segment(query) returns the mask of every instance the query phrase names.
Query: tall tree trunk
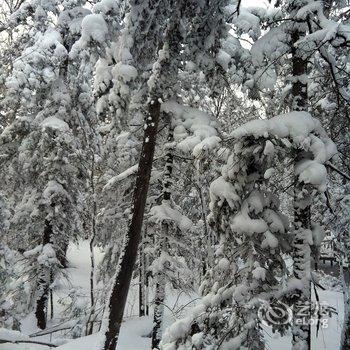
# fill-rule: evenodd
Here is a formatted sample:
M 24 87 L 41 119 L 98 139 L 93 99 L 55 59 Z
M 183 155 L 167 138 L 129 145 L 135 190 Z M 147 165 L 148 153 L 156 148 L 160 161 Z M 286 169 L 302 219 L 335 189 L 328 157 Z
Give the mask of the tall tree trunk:
M 95 185 L 95 156 L 93 153 L 92 158 L 92 163 L 90 179 L 90 183 L 93 200 L 92 207 L 92 230 L 89 244 L 90 256 L 90 304 L 91 310 L 89 316 L 87 327 L 87 334 L 89 335 L 93 333 L 93 318 L 95 311 L 95 299 L 94 295 L 95 269 L 94 245 L 96 234 L 96 225 L 97 207 Z
M 300 111 L 307 111 L 308 98 L 307 91 L 307 81 L 306 83 L 307 75 L 307 60 L 303 58 L 301 53 L 297 50 L 296 44 L 300 38 L 301 34 L 297 28 L 292 33 L 292 76 L 294 80 L 292 86 L 292 105 L 290 109 Z
M 311 225 L 311 216 L 310 203 L 305 204 L 305 188 L 299 181 L 297 174 L 293 182 L 295 183 L 294 196 L 294 239 L 293 262 L 294 260 L 293 271 L 294 277 L 303 282 L 304 286 L 303 290 L 296 291 L 294 297 L 294 310 L 293 327 L 292 331 L 293 335 L 293 349 L 311 349 L 311 331 L 310 324 L 311 298 L 311 286 L 310 282 L 311 262 L 311 250 L 308 242 L 306 230 L 310 229 Z M 291 109 L 298 111 L 307 111 L 308 100 L 306 79 L 307 77 L 307 60 L 303 58 L 296 45 L 302 34 L 298 27 L 292 31 L 292 74 L 293 78 L 292 93 L 292 104 Z M 303 158 L 303 153 L 296 154 L 295 164 Z M 307 311 L 305 312 L 305 306 Z
M 152 333 L 152 340 L 151 349 L 159 349 L 159 344 L 161 340 L 162 334 L 162 328 L 164 311 L 165 291 L 165 276 L 164 271 L 159 271 L 155 277 L 156 283 L 154 302 L 153 328 Z M 161 256 L 161 252 L 165 249 L 166 239 L 164 235 L 168 229 L 168 226 L 165 222 L 162 226 L 162 233 L 158 243 L 159 245 L 159 259 Z
M 148 316 L 149 316 L 149 286 L 150 272 L 148 269 L 148 268 L 150 265 L 149 258 L 149 254 L 144 254 L 144 262 L 145 282 L 145 293 L 144 297 L 145 303 L 145 315 Z M 150 243 L 150 238 L 148 234 L 148 226 L 146 221 L 145 228 L 145 233 L 146 245 Z
M 45 329 L 47 321 L 47 308 L 49 292 L 50 284 L 50 268 L 43 266 L 40 267 L 38 282 L 37 292 L 38 294 L 36 304 L 36 309 L 35 313 L 37 320 L 37 326 L 41 329 Z M 52 231 L 52 227 L 51 223 L 47 220 L 45 220 L 45 226 L 44 230 L 42 243 L 43 247 L 51 242 Z
M 145 316 L 145 307 L 146 309 L 145 300 L 145 281 L 146 277 L 145 270 L 145 261 L 144 250 L 145 238 L 143 237 L 140 245 L 139 254 L 139 317 Z
M 50 295 L 50 319 L 52 320 L 54 316 L 54 305 L 53 296 L 53 292 L 52 288 L 49 289 Z M 50 286 L 53 283 L 54 279 L 53 273 L 51 270 L 50 275 Z
M 307 233 L 311 226 L 310 219 L 310 207 L 309 203 L 305 208 L 301 204 L 300 195 L 304 187 L 297 184 L 295 189 L 294 210 L 294 230 L 293 273 L 294 277 L 303 283 L 303 291 L 298 290 L 294 296 L 294 309 L 293 330 L 293 349 L 311 349 L 311 330 L 310 326 L 311 308 L 311 286 L 310 282 L 311 264 L 311 250 L 308 241 L 308 233 Z
M 158 349 L 162 334 L 161 335 L 164 311 L 165 291 L 166 280 L 164 270 L 158 272 L 155 277 L 156 283 L 154 306 L 153 328 L 152 335 L 152 349 Z M 173 150 L 171 145 L 166 155 L 166 159 L 163 184 L 163 202 L 167 202 L 170 206 L 171 196 L 172 175 L 173 165 Z M 158 259 L 161 259 L 162 253 L 166 248 L 167 244 L 167 239 L 169 232 L 169 225 L 165 221 L 162 225 L 157 244 L 158 246 Z M 170 121 L 169 124 L 169 132 L 167 141 L 170 145 L 173 141 L 173 130 Z
M 104 350 L 115 350 L 118 339 L 121 324 L 133 270 L 135 263 L 140 239 L 145 207 L 149 185 L 154 154 L 158 124 L 160 116 L 160 103 L 156 97 L 148 104 L 148 113 L 146 120 L 143 143 L 139 162 L 138 166 L 138 170 L 133 199 L 133 210 L 132 217 L 128 232 L 125 238 L 124 248 L 120 258 L 120 263 L 113 285 L 108 304 L 108 324 L 105 336 Z
M 91 307 L 90 312 L 86 327 L 86 334 L 90 336 L 93 332 L 93 325 L 94 327 L 93 318 L 95 311 L 95 303 L 94 290 L 95 268 L 94 244 L 95 235 L 93 234 L 91 238 L 89 243 L 90 257 L 90 309 Z
M 343 278 L 344 302 L 344 319 L 342 333 L 341 346 L 341 350 L 349 350 L 350 348 L 350 268 L 342 266 L 341 269 L 342 274 Z
M 154 323 L 152 334 L 152 349 L 158 349 L 160 344 L 164 311 L 165 289 L 166 282 L 164 270 L 158 272 L 156 276 L 156 282 L 154 315 L 153 319 Z M 173 10 L 172 16 L 168 25 L 165 37 L 165 46 L 168 46 L 169 55 L 173 60 L 180 50 L 181 34 L 179 21 L 181 14 L 180 10 L 182 3 L 180 0 Z M 168 137 L 167 141 L 169 145 L 168 151 L 166 157 L 163 185 L 163 202 L 167 202 L 171 206 L 171 195 L 173 163 L 174 160 L 172 144 L 174 140 L 174 131 L 171 119 L 173 115 L 170 113 L 165 115 L 169 126 Z M 158 257 L 161 258 L 162 252 L 166 249 L 167 243 L 167 239 L 169 232 L 169 224 L 163 221 L 162 225 L 158 245 Z M 165 60 L 163 63 L 163 73 L 165 77 L 171 79 L 177 76 L 178 63 L 169 66 L 169 61 Z M 171 95 L 174 95 L 173 90 Z

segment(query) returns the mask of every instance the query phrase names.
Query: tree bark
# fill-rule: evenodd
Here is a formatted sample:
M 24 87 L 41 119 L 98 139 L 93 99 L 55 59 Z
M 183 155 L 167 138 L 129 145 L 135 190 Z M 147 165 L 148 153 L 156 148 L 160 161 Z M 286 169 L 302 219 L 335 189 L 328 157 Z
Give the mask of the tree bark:
M 140 245 L 139 254 L 139 317 L 145 316 L 145 270 L 144 243 L 144 238 L 143 238 Z
M 341 350 L 349 350 L 350 348 L 350 269 L 347 267 L 343 267 L 342 265 L 341 270 L 343 279 L 344 301 L 344 320 L 342 332 L 341 346 Z
M 92 207 L 92 217 L 91 228 L 92 230 L 89 244 L 90 256 L 90 302 L 91 310 L 89 316 L 87 327 L 87 336 L 93 333 L 94 324 L 92 320 L 95 310 L 95 299 L 94 292 L 95 284 L 94 286 L 95 278 L 95 262 L 94 249 L 94 245 L 96 234 L 96 225 L 97 207 L 95 185 L 95 157 L 93 153 L 92 158 L 91 171 L 90 180 L 91 192 L 93 200 Z
M 156 283 L 154 306 L 153 326 L 152 337 L 152 349 L 158 349 L 162 334 L 161 335 L 164 311 L 165 291 L 165 287 L 166 283 L 164 270 L 157 272 L 155 277 Z M 166 155 L 166 160 L 164 172 L 163 189 L 163 202 L 168 202 L 170 205 L 171 195 L 173 160 L 173 149 L 170 147 Z M 157 243 L 158 247 L 158 254 L 157 258 L 160 259 L 164 250 L 166 249 L 167 237 L 169 233 L 169 225 L 167 222 L 163 222 Z M 170 121 L 169 124 L 169 132 L 167 141 L 170 145 L 173 141 L 173 130 Z
M 305 194 L 304 186 L 300 183 L 297 175 L 295 175 L 294 184 L 295 182 L 294 195 L 294 232 L 293 271 L 294 277 L 300 280 L 305 284 L 303 291 L 297 290 L 293 296 L 294 305 L 293 310 L 294 314 L 293 321 L 293 349 L 311 349 L 311 330 L 310 326 L 311 296 L 311 284 L 310 280 L 311 264 L 311 250 L 305 233 L 311 226 L 311 209 L 310 204 L 304 205 L 302 204 Z M 292 31 L 291 37 L 292 39 L 292 74 L 293 78 L 292 91 L 292 104 L 291 109 L 298 111 L 307 111 L 308 100 L 306 79 L 307 77 L 307 60 L 303 58 L 296 45 L 302 34 L 303 34 L 298 27 Z M 300 153 L 296 157 L 295 164 L 304 156 Z
M 152 342 L 151 349 L 159 349 L 159 344 L 161 340 L 162 332 L 162 327 L 164 311 L 165 289 L 165 285 L 164 274 L 161 272 L 157 278 L 155 293 L 154 310 L 153 321 Z
M 144 261 L 145 281 L 145 296 L 144 294 L 145 302 L 145 315 L 148 316 L 149 316 L 149 287 L 150 271 L 148 271 L 148 267 L 150 266 L 149 258 L 149 254 L 144 254 Z M 145 227 L 145 231 L 146 245 L 149 244 L 150 240 L 150 238 L 148 234 L 147 223 L 146 223 Z
M 87 324 L 86 334 L 90 336 L 93 332 L 93 329 L 94 325 L 92 320 L 95 310 L 95 303 L 94 290 L 95 268 L 94 244 L 95 234 L 95 230 L 89 242 L 90 258 L 90 306 L 91 308 Z M 95 225 L 93 221 L 93 226 Z M 95 221 L 95 219 L 92 220 Z
M 292 75 L 294 80 L 292 86 L 292 104 L 291 109 L 301 111 L 307 111 L 307 104 L 308 100 L 306 79 L 307 77 L 307 61 L 298 52 L 296 45 L 297 42 L 300 38 L 300 33 L 298 29 L 297 29 L 292 32 Z
M 295 278 L 303 282 L 304 287 L 303 291 L 297 290 L 293 298 L 294 304 L 293 310 L 294 314 L 292 334 L 293 332 L 293 349 L 311 349 L 311 329 L 310 325 L 311 311 L 311 284 L 310 280 L 311 266 L 311 250 L 306 235 L 306 230 L 310 229 L 310 205 L 300 208 L 298 205 L 298 195 L 302 189 L 297 185 L 295 192 L 294 215 L 294 233 L 293 270 L 293 274 Z
M 135 263 L 140 239 L 145 207 L 149 185 L 154 154 L 158 124 L 160 116 L 160 103 L 157 98 L 151 101 L 148 106 L 148 114 L 146 117 L 146 122 L 143 143 L 138 168 L 133 200 L 133 210 L 132 217 L 128 232 L 125 238 L 124 248 L 120 260 L 120 264 L 112 289 L 108 305 L 109 316 L 107 329 L 105 335 L 105 339 L 104 350 L 115 350 L 118 339 L 121 324 L 133 270 Z
M 45 329 L 47 321 L 47 306 L 49 293 L 50 281 L 50 269 L 41 265 L 39 273 L 38 286 L 37 288 L 38 294 L 36 305 L 36 309 L 35 313 L 37 320 L 37 326 L 41 329 Z M 42 244 L 44 246 L 50 243 L 52 234 L 52 227 L 51 223 L 47 220 L 45 220 L 45 225 Z

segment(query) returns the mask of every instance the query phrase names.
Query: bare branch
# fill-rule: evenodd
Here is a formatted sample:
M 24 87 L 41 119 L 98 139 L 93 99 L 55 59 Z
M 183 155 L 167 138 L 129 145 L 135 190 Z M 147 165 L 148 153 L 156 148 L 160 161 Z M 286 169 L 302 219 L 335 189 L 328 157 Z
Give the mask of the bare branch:
M 336 172 L 340 175 L 344 177 L 345 179 L 350 180 L 350 175 L 347 174 L 342 171 L 332 164 L 333 163 L 327 162 L 325 165 Z

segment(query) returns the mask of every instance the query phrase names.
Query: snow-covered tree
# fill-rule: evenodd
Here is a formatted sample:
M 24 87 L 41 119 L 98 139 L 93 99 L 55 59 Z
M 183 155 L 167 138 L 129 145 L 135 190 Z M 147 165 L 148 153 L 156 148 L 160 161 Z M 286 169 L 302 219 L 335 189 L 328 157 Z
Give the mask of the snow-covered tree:
M 267 120 L 259 120 L 250 122 L 233 131 L 231 135 L 235 142 L 226 153 L 226 163 L 222 169 L 222 175 L 211 184 L 211 196 L 212 224 L 218 237 L 215 268 L 208 274 L 208 281 L 203 283 L 202 289 L 204 294 L 201 304 L 196 307 L 193 314 L 169 327 L 163 339 L 163 349 L 174 347 L 181 349 L 191 346 L 199 349 L 223 346 L 230 348 L 245 346 L 251 349 L 258 349 L 262 347 L 263 338 L 261 334 L 258 312 L 262 302 L 270 303 L 276 301 L 290 302 L 290 294 L 299 291 L 303 293 L 308 290 L 307 285 L 310 281 L 310 269 L 306 265 L 310 263 L 309 257 L 300 256 L 297 262 L 301 275 L 290 277 L 284 263 L 283 253 L 290 253 L 295 229 L 290 227 L 287 219 L 278 208 L 278 194 L 271 192 L 269 182 L 275 170 L 276 162 L 286 157 L 293 159 L 295 152 L 303 152 L 304 158 L 299 160 L 295 169 L 297 179 L 303 189 L 298 198 L 298 204 L 308 204 L 316 191 L 325 191 L 326 179 L 325 161 L 335 154 L 335 146 L 326 135 L 318 121 L 305 112 L 294 112 Z M 309 229 L 298 228 L 297 234 L 302 235 L 309 245 L 319 244 L 320 237 Z M 304 249 L 311 249 L 304 245 Z
M 89 70 L 84 64 L 78 68 L 78 61 L 69 61 L 69 51 L 79 36 L 81 21 L 89 11 L 81 7 L 81 3 L 65 2 L 61 9 L 56 3 L 46 3 L 45 7 L 37 6 L 32 21 L 32 38 L 14 64 L 11 74 L 7 80 L 7 109 L 10 113 L 16 105 L 16 116 L 1 134 L 1 143 L 4 150 L 4 189 L 7 193 L 13 212 L 10 222 L 9 237 L 17 237 L 17 242 L 11 241 L 24 251 L 24 257 L 29 260 L 30 268 L 26 272 L 30 277 L 38 322 L 39 328 L 46 328 L 47 303 L 50 286 L 59 272 L 66 264 L 65 256 L 69 241 L 82 234 L 84 218 L 82 214 L 84 207 L 82 191 L 87 187 L 87 174 L 83 146 L 87 144 L 86 138 L 93 116 L 91 109 L 93 105 L 90 97 Z M 20 15 L 33 5 L 24 3 L 16 15 Z M 57 23 L 52 22 L 51 13 L 57 14 Z M 22 234 L 15 236 L 14 232 Z
M 244 1 L 104 0 L 8 0 L 0 6 L 0 293 L 7 299 L 0 302 L 1 326 L 18 330 L 34 315 L 41 330 L 33 336 L 49 334 L 76 338 L 99 331 L 99 348 L 115 350 L 124 313 L 132 314 L 139 307 L 139 315 L 154 319 L 148 339 L 153 349 L 261 349 L 266 347 L 263 322 L 270 312 L 281 306 L 286 316 L 271 326 L 282 337 L 291 332 L 293 350 L 311 349 L 311 307 L 301 315 L 312 299 L 312 281 L 317 295 L 318 285 L 312 274 L 313 259 L 317 262 L 325 228 L 335 237 L 337 253 L 343 260 L 343 278 L 347 280 L 348 220 L 347 203 L 349 172 L 349 7 L 344 1 L 280 0 L 247 7 Z M 78 261 L 89 261 L 87 280 L 89 287 L 77 285 L 69 258 L 74 263 L 75 246 L 86 240 L 79 248 L 91 255 Z M 349 322 L 345 321 L 343 332 L 343 347 L 347 346 Z M 185 295 L 192 300 L 176 311 L 176 306 Z M 166 329 L 169 310 L 176 321 Z M 177 296 L 174 306 L 169 305 L 175 292 Z M 72 277 L 69 288 L 64 279 Z

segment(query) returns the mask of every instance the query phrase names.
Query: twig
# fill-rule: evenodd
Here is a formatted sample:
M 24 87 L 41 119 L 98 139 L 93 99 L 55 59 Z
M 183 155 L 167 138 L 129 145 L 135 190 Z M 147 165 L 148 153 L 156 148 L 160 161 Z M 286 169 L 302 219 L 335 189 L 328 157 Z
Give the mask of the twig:
M 331 163 L 330 162 L 326 162 L 325 165 L 333 170 L 348 180 L 350 180 L 350 176 L 339 169 Z

